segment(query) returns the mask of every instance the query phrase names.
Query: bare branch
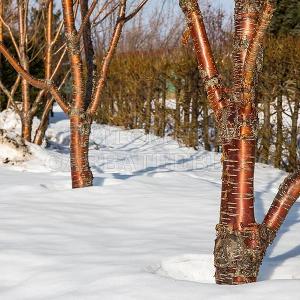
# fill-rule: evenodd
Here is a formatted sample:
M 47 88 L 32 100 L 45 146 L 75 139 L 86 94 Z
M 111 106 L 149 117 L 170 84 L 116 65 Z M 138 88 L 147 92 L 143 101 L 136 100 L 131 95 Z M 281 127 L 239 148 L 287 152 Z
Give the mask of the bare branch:
M 276 195 L 270 208 L 264 219 L 263 223 L 269 228 L 276 232 L 278 230 L 285 219 L 289 211 L 292 206 L 300 196 L 300 168 L 296 172 L 288 176 L 283 182 L 280 186 L 277 195 Z
M 66 43 L 64 43 L 61 47 L 54 52 L 53 55 L 56 55 L 61 51 L 66 49 Z
M 96 64 L 94 64 L 94 57 L 95 57 L 92 39 L 91 25 L 89 17 L 94 8 L 93 5 L 96 6 L 96 2 L 94 2 L 89 10 L 88 5 L 88 0 L 80 0 L 81 16 L 85 23 L 83 24 L 82 29 L 83 27 L 82 34 L 83 46 L 85 57 L 86 70 L 87 70 L 86 78 L 85 95 L 85 108 L 87 108 L 90 103 L 93 90 L 94 79 L 96 71 Z
M 92 116 L 96 113 L 98 107 L 101 99 L 101 95 L 103 91 L 107 77 L 110 63 L 111 61 L 121 35 L 122 30 L 125 23 L 126 7 L 126 0 L 120 0 L 120 4 L 118 16 L 118 20 L 115 26 L 113 33 L 107 53 L 103 59 L 100 74 L 97 81 L 95 89 L 93 94 L 92 101 L 88 109 L 88 113 Z
M 10 93 L 12 98 L 14 98 L 14 95 L 19 85 L 21 80 L 21 76 L 18 74 L 16 79 L 11 89 Z M 9 107 L 10 103 L 10 98 L 9 101 L 7 103 L 7 108 Z
M 148 1 L 149 0 L 143 0 L 129 15 L 125 17 L 125 22 L 127 22 L 133 18 L 144 6 Z
M 8 61 L 15 70 L 21 75 L 23 79 L 27 81 L 33 86 L 40 89 L 45 89 L 45 90 L 50 92 L 65 113 L 69 113 L 69 106 L 65 101 L 55 85 L 50 81 L 43 80 L 35 78 L 24 69 L 9 52 L 7 48 L 2 44 L 4 43 L 0 43 L 0 51 Z
M 255 36 L 250 44 L 245 58 L 244 71 L 245 86 L 249 87 L 252 85 L 254 76 L 254 71 L 257 63 L 257 59 L 265 34 L 272 17 L 273 13 L 275 9 L 275 4 L 272 0 L 270 1 L 268 0 L 264 5 L 258 23 L 256 30 Z
M 11 29 L 9 25 L 4 21 L 1 15 L 0 16 L 0 20 L 2 23 L 6 28 L 9 33 L 10 37 L 15 48 L 16 52 L 18 56 L 19 59 L 20 57 L 20 53 L 19 48 L 13 34 Z
M 14 96 L 15 92 L 16 92 L 20 82 L 21 78 L 22 77 L 18 74 L 14 84 L 11 89 L 11 95 Z
M 109 16 L 115 11 L 119 8 L 119 4 L 116 5 L 109 10 L 105 15 L 105 16 L 100 19 L 100 20 L 96 22 L 96 18 L 97 19 L 96 17 L 93 21 L 93 26 L 91 27 L 94 27 L 100 24 L 101 23 Z
M 198 61 L 198 65 L 202 79 L 203 80 L 210 104 L 214 112 L 217 113 L 225 104 L 223 83 L 221 81 L 219 77 L 219 73 L 217 69 L 211 48 L 207 35 L 203 19 L 197 0 L 180 0 L 179 2 L 182 10 L 185 15 L 191 36 L 194 44 L 196 56 Z
M 14 98 L 11 93 L 4 85 L 0 79 L 0 87 L 1 89 L 8 98 L 9 102 L 11 103 L 18 114 L 19 115 L 21 115 L 21 112 L 16 104 L 14 100 Z
M 42 45 L 36 53 L 37 54 L 32 55 L 34 56 L 29 60 L 29 63 L 33 62 L 39 55 L 44 49 L 45 47 L 45 45 Z
M 72 85 L 73 89 L 73 99 L 72 108 L 77 109 L 82 109 L 84 106 L 84 89 L 85 87 L 83 79 L 83 75 L 82 60 L 80 50 L 80 42 L 77 37 L 77 33 L 75 25 L 75 18 L 72 4 L 72 0 L 63 0 L 62 3 L 64 19 L 64 27 L 70 65 L 73 83 Z
M 98 2 L 98 0 L 93 0 L 93 1 L 90 7 L 83 17 L 82 23 L 78 31 L 78 36 L 81 36 L 84 30 L 86 25 L 90 22 L 90 17 L 94 10 Z M 82 7 L 82 2 L 81 5 Z
M 112 3 L 113 0 L 107 0 L 102 7 L 97 13 L 96 15 L 92 21 L 93 24 L 95 24 L 95 23 L 98 18 L 102 13 L 108 6 L 111 2 Z
M 53 80 L 54 77 L 57 73 L 62 63 L 64 57 L 67 52 L 67 48 L 65 46 L 65 48 L 59 59 L 53 72 L 50 79 Z
M 54 45 L 56 43 L 61 32 L 63 27 L 63 20 L 62 20 L 59 25 L 56 33 L 54 39 L 53 37 L 52 45 Z

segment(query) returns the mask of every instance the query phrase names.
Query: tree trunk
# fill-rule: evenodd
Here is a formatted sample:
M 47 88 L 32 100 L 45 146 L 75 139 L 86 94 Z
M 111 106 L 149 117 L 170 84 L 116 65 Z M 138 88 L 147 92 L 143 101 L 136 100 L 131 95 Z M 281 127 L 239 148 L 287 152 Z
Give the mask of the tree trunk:
M 161 112 L 161 122 L 159 135 L 160 137 L 164 137 L 165 136 L 166 120 L 166 105 L 167 89 L 167 85 L 165 80 L 163 80 L 162 89 L 162 95 Z
M 192 100 L 192 110 L 191 114 L 190 135 L 190 144 L 189 146 L 194 148 L 195 150 L 197 147 L 199 142 L 198 131 L 198 112 L 199 114 L 198 105 L 198 95 L 197 93 L 193 95 Z
M 25 71 L 29 71 L 29 63 L 26 51 L 27 45 L 26 41 L 27 35 L 27 17 L 28 3 L 24 0 L 19 0 L 18 3 L 19 25 L 19 43 L 20 61 L 21 65 Z M 22 125 L 22 137 L 27 141 L 31 142 L 32 117 L 30 115 L 30 110 L 31 106 L 30 101 L 29 85 L 28 81 L 22 78 L 21 83 L 22 107 L 22 119 L 21 117 Z
M 72 188 L 78 188 L 92 186 L 93 184 L 93 177 L 92 173 L 90 169 L 88 156 L 89 150 L 89 139 L 91 128 L 91 118 L 88 117 L 86 113 L 74 112 L 70 117 L 70 131 L 71 135 L 70 146 L 71 175 L 72 179 Z
M 148 134 L 150 133 L 151 124 L 152 110 L 152 98 L 153 96 L 152 91 L 152 87 L 150 86 L 148 86 L 147 91 L 145 113 L 145 133 Z
M 3 71 L 2 60 L 2 56 L 0 53 L 0 81 L 4 80 L 3 79 Z M 0 41 L 2 44 L 3 40 L 3 24 L 4 23 L 0 22 Z M 0 90 L 0 109 L 2 112 L 2 107 L 4 107 L 4 103 L 2 101 L 2 90 Z M 2 19 L 3 17 L 3 1 L 1 0 L 0 3 L 0 15 Z M 10 99 L 8 99 L 8 103 L 10 102 Z M 8 104 L 7 105 L 8 108 Z
M 46 16 L 46 25 L 45 32 L 46 46 L 44 63 L 45 71 L 45 79 L 50 81 L 52 70 L 52 34 L 53 12 L 53 0 L 51 0 L 48 4 Z M 45 100 L 45 105 L 39 126 L 35 134 L 34 141 L 35 144 L 40 145 L 42 144 L 45 134 L 47 128 L 49 123 L 49 115 L 51 108 L 52 110 L 53 101 L 50 93 L 48 93 L 44 96 Z
M 263 163 L 268 164 L 269 160 L 270 143 L 271 135 L 270 110 L 270 101 L 269 97 L 265 97 L 267 98 L 264 101 L 264 122 L 262 130 L 262 141 L 261 139 L 262 148 L 260 157 L 260 161 Z
M 92 39 L 91 24 L 89 18 L 88 19 L 84 27 L 82 37 L 83 35 L 83 43 L 86 62 L 87 71 L 86 78 L 86 83 L 85 104 L 85 108 L 87 108 L 91 101 L 91 99 L 93 91 L 93 86 L 95 78 L 96 70 L 96 66 L 94 63 L 95 56 L 93 46 Z M 80 0 L 80 5 L 82 21 L 85 18 L 88 13 L 89 9 L 88 4 L 88 0 Z
M 240 209 L 240 213 L 235 213 L 234 196 L 232 202 L 227 201 L 223 204 L 228 213 L 221 218 L 221 222 L 216 226 L 217 236 L 214 253 L 215 254 L 216 280 L 217 284 L 237 284 L 254 282 L 257 280 L 258 272 L 268 246 L 272 243 L 275 238 L 277 233 L 286 217 L 290 209 L 300 195 L 300 169 L 294 173 L 288 176 L 280 186 L 279 190 L 262 224 L 256 224 L 252 212 L 248 214 L 252 210 L 247 202 L 254 197 L 250 196 L 244 197 L 245 207 Z M 244 215 L 246 218 L 240 217 Z M 233 159 L 236 159 L 233 154 Z M 244 191 L 248 190 L 245 187 Z
M 41 118 L 40 123 L 36 131 L 34 139 L 34 143 L 38 145 L 41 145 L 45 136 L 45 134 L 49 124 L 49 117 L 52 109 L 53 103 L 53 99 L 48 99 L 44 108 Z
M 205 97 L 203 97 L 202 100 L 203 119 L 202 122 L 202 136 L 205 150 L 210 151 L 211 149 L 211 147 L 209 137 L 209 109 L 207 101 Z
M 175 122 L 174 129 L 174 138 L 178 140 L 179 139 L 181 135 L 180 131 L 181 129 L 181 115 L 180 111 L 181 105 L 181 88 L 176 86 L 175 87 L 175 96 L 176 106 L 174 114 L 174 124 Z
M 223 145 L 223 166 L 220 222 L 217 226 L 217 237 L 215 245 L 215 263 L 216 271 L 215 275 L 217 284 L 236 284 L 244 282 L 251 282 L 255 281 L 257 274 L 257 262 L 253 261 L 249 262 L 258 243 L 258 228 L 255 222 L 253 206 L 254 202 L 253 191 L 253 181 L 255 158 L 255 140 L 250 140 L 234 139 L 230 143 Z
M 280 168 L 281 166 L 282 155 L 283 137 L 283 119 L 282 115 L 283 113 L 282 100 L 282 96 L 280 93 L 277 98 L 277 105 L 276 110 L 277 122 L 276 141 L 275 147 L 276 147 L 275 153 L 274 164 L 275 168 Z
M 271 213 L 271 220 L 275 214 L 275 222 L 266 222 L 261 225 L 256 224 L 254 213 L 254 193 L 253 186 L 255 159 L 257 121 L 255 83 L 261 63 L 259 59 L 259 55 L 264 36 L 274 10 L 275 2 L 271 1 L 263 1 L 235 0 L 235 26 L 233 60 L 234 66 L 233 75 L 232 100 L 224 93 L 226 89 L 221 79 L 217 68 L 206 32 L 203 18 L 197 0 L 179 0 L 179 3 L 186 18 L 190 33 L 193 40 L 194 50 L 198 61 L 198 65 L 210 105 L 215 114 L 218 131 L 223 148 L 223 165 L 220 221 L 216 228 L 217 234 L 214 253 L 216 271 L 215 276 L 217 284 L 238 284 L 256 281 L 260 265 L 267 247 L 273 240 L 276 232 L 272 224 L 284 217 L 281 205 L 274 204 L 274 209 Z M 288 182 L 284 195 L 288 194 L 291 189 L 293 194 L 279 200 L 280 204 L 290 206 L 300 192 L 300 176 L 295 180 Z M 283 195 L 283 191 L 279 191 L 279 198 Z
M 91 114 L 86 113 L 85 108 L 86 103 L 85 84 L 83 78 L 83 71 L 79 40 L 74 38 L 77 34 L 75 23 L 75 18 L 73 10 L 73 2 L 70 0 L 64 0 L 62 3 L 64 18 L 65 31 L 66 41 L 71 70 L 72 78 L 73 97 L 72 102 L 72 107 L 70 111 L 70 156 L 71 168 L 72 188 L 78 188 L 87 187 L 93 185 L 93 177 L 89 165 L 88 155 L 89 145 L 89 137 L 91 128 L 92 118 L 91 116 L 96 112 L 96 110 Z
M 299 109 L 299 98 L 296 97 L 294 101 L 294 109 L 292 113 L 292 117 L 291 134 L 291 141 L 289 147 L 289 152 L 288 163 L 289 163 L 288 167 L 288 171 L 292 172 L 292 171 L 296 170 L 297 166 L 297 147 L 298 129 Z
M 31 117 L 28 112 L 27 115 L 24 116 L 24 113 L 23 116 L 21 119 L 22 126 L 21 133 L 22 136 L 26 141 L 31 142 L 32 123 L 32 117 Z
M 182 136 L 183 143 L 186 145 L 189 145 L 191 131 L 190 133 L 190 114 L 191 94 L 188 82 L 186 82 L 184 87 L 183 90 L 183 122 L 182 127 L 183 125 L 182 131 L 183 135 Z
M 158 136 L 160 135 L 160 126 L 161 120 L 160 116 L 161 114 L 160 95 L 160 91 L 158 90 L 156 94 L 156 96 L 154 102 L 155 107 L 154 116 L 154 134 Z

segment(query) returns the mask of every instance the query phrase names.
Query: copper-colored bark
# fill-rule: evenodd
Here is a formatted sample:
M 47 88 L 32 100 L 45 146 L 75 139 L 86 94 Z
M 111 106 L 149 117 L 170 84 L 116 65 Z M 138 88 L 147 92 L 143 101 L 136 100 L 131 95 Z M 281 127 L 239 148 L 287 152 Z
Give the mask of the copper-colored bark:
M 217 226 L 217 237 L 215 247 L 216 282 L 220 284 L 238 284 L 256 281 L 259 268 L 267 248 L 274 238 L 289 210 L 300 194 L 300 170 L 289 176 L 280 187 L 279 191 L 262 225 L 256 223 L 254 213 L 254 189 L 253 185 L 254 175 L 257 119 L 255 86 L 257 74 L 261 67 L 260 55 L 263 38 L 275 7 L 275 0 L 235 0 L 235 32 L 233 58 L 234 65 L 233 78 L 233 92 L 232 99 L 227 100 L 222 90 L 222 85 L 218 79 L 219 75 L 215 65 L 199 7 L 196 0 L 178 0 L 185 15 L 193 41 L 200 72 L 206 88 L 208 99 L 215 114 L 223 148 L 223 165 L 220 222 Z M 211 83 L 212 79 L 216 80 Z
M 72 106 L 70 114 L 70 132 L 71 136 L 70 145 L 71 174 L 72 178 L 72 187 L 75 188 L 91 186 L 93 178 L 90 168 L 88 160 L 89 135 L 90 133 L 91 119 L 85 112 L 85 88 L 80 50 L 80 42 L 77 38 L 77 31 L 75 25 L 75 19 L 73 9 L 73 0 L 62 0 L 65 34 L 67 41 L 67 47 L 72 78 L 72 83 L 73 93 Z
M 3 24 L 1 20 L 0 21 L 0 41 L 2 44 L 3 40 Z M 3 76 L 2 69 L 2 57 L 0 53 L 0 82 L 2 79 L 2 74 Z M 2 20 L 3 14 L 3 9 L 4 9 L 3 5 L 3 1 L 1 0 L 0 3 L 0 16 Z
M 277 194 L 267 214 L 264 219 L 263 223 L 269 228 L 277 232 L 285 219 L 291 207 L 300 196 L 300 169 L 294 173 L 288 176 L 280 186 Z
M 45 78 L 46 80 L 50 80 L 52 72 L 52 45 L 53 47 L 52 41 L 52 37 L 53 33 L 52 33 L 53 11 L 53 0 L 50 0 L 48 3 L 46 15 L 46 31 L 45 36 L 46 40 L 45 61 L 44 66 L 45 64 Z M 43 113 L 39 127 L 35 135 L 34 139 L 34 143 L 38 145 L 41 145 L 43 141 L 45 131 L 49 121 L 49 106 L 50 103 L 54 103 L 51 101 L 51 95 L 47 94 L 45 98 L 46 102 L 46 104 L 44 108 Z M 44 112 L 48 112 L 46 115 Z
M 270 1 L 265 1 L 262 10 L 261 8 L 260 16 L 257 23 L 255 30 L 253 30 L 254 36 L 245 57 L 244 70 L 244 87 L 250 87 L 253 83 L 254 78 L 255 74 L 255 69 L 257 65 L 257 58 L 261 49 L 261 45 L 267 29 L 274 11 L 275 5 Z
M 96 78 L 96 86 L 95 86 L 91 104 L 89 105 L 88 112 L 90 115 L 94 115 L 96 112 L 101 100 L 101 95 L 103 91 L 107 77 L 110 64 L 118 43 L 120 38 L 123 27 L 125 23 L 126 0 L 120 0 L 118 18 L 118 20 L 113 33 L 108 50 L 102 62 L 100 73 Z
M 91 101 L 91 100 L 93 89 L 93 84 L 96 71 L 96 64 L 94 64 L 94 60 L 95 58 L 92 39 L 91 24 L 88 15 L 89 11 L 88 4 L 88 0 L 80 0 L 81 16 L 84 23 L 85 20 L 85 22 L 82 35 L 84 51 L 86 63 L 86 80 L 85 103 L 85 107 L 86 109 Z
M 47 10 L 46 21 L 46 42 L 45 61 L 45 79 L 48 80 L 51 78 L 52 66 L 52 39 L 53 31 L 52 33 L 53 13 L 53 0 L 50 0 L 48 4 Z
M 24 70 L 28 72 L 29 68 L 29 61 L 27 55 L 27 21 L 28 5 L 28 1 L 22 0 L 18 0 L 18 14 L 19 36 L 19 45 L 20 59 L 20 63 Z M 32 118 L 33 118 L 30 112 L 30 103 L 29 84 L 23 77 L 21 81 L 22 105 L 22 136 L 26 141 L 31 141 Z
M 80 52 L 80 47 L 79 42 L 76 37 L 77 37 L 77 31 L 75 25 L 75 21 L 73 9 L 73 0 L 63 0 L 62 3 L 63 12 L 64 20 L 64 24 L 67 47 L 72 77 L 73 97 L 72 102 L 73 100 L 72 107 L 75 109 L 82 110 L 84 106 L 84 89 L 83 74 L 81 57 Z
M 223 145 L 223 174 L 225 178 L 223 176 L 222 185 L 221 209 L 220 216 L 220 223 L 225 224 L 236 230 L 241 230 L 245 227 L 252 226 L 255 222 L 253 206 L 254 208 L 253 181 L 254 175 L 255 153 L 255 140 L 239 139 L 233 139 L 230 143 Z
M 181 0 L 179 2 L 182 9 L 186 17 L 190 33 L 194 43 L 196 57 L 197 57 L 200 74 L 204 82 L 210 104 L 216 114 L 225 104 L 224 93 L 224 88 L 220 80 L 219 75 L 213 56 L 210 44 L 207 35 L 202 15 L 198 5 L 197 0 Z
M 235 0 L 235 29 L 234 42 L 233 61 L 234 65 L 233 74 L 233 86 L 235 97 L 235 101 L 239 102 L 243 101 L 242 94 L 241 96 L 243 85 L 243 69 L 249 45 L 252 43 L 255 32 L 256 24 L 259 13 L 259 1 L 239 0 Z

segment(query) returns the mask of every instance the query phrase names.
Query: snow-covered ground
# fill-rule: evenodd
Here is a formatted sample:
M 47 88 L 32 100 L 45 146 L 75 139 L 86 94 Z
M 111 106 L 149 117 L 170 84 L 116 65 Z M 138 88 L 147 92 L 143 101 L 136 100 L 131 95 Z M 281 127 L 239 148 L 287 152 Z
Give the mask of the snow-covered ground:
M 95 187 L 77 190 L 70 189 L 68 145 L 69 141 L 68 122 L 58 109 L 47 133 L 49 148 L 43 149 L 34 145 L 30 146 L 32 158 L 24 163 L 0 165 L 0 299 L 24 300 L 49 299 L 146 300 L 253 299 L 270 299 L 275 300 L 298 299 L 300 292 L 300 202 L 296 203 L 275 242 L 268 253 L 261 270 L 259 283 L 236 287 L 215 285 L 213 275 L 213 250 L 215 234 L 214 227 L 218 220 L 220 185 L 220 156 L 200 150 L 196 151 L 180 146 L 170 138 L 161 139 L 138 130 L 125 131 L 119 128 L 93 125 L 90 159 L 95 178 Z M 270 204 L 285 173 L 258 163 L 256 170 L 256 204 L 258 220 L 260 220 Z

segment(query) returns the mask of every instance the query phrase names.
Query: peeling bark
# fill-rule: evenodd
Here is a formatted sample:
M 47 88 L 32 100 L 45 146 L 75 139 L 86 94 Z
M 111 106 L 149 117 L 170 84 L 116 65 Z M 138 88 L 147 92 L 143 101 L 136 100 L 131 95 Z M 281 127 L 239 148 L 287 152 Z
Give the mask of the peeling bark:
M 72 188 L 78 188 L 92 186 L 93 182 L 93 177 L 92 173 L 90 169 L 88 157 L 89 149 L 89 139 L 91 128 L 91 120 L 84 112 L 76 111 L 72 111 L 70 117 L 70 138 L 71 136 L 70 145 L 71 174 L 72 180 Z
M 217 237 L 214 250 L 216 273 L 215 272 L 216 283 L 221 284 L 226 284 L 235 285 L 245 283 L 256 282 L 261 264 L 267 248 L 271 243 L 275 236 L 275 232 L 264 225 L 255 224 L 250 227 L 246 227 L 241 230 L 237 231 L 227 226 L 219 224 L 216 228 L 217 232 Z
M 223 164 L 220 222 L 217 226 L 217 236 L 214 250 L 216 271 L 215 275 L 217 284 L 242 284 L 256 281 L 259 270 L 267 248 L 273 241 L 277 232 L 295 201 L 300 195 L 300 170 L 287 177 L 281 186 L 262 224 L 256 224 L 254 210 L 254 182 L 255 153 L 257 132 L 256 89 L 257 75 L 261 68 L 261 54 L 263 38 L 275 7 L 275 0 L 235 0 L 235 33 L 233 59 L 234 63 L 233 82 L 233 94 L 230 99 L 225 93 L 217 71 L 206 33 L 200 9 L 197 0 L 179 0 L 180 5 L 185 15 L 193 41 L 201 77 L 205 85 L 208 100 L 214 112 L 223 152 L 222 160 Z

